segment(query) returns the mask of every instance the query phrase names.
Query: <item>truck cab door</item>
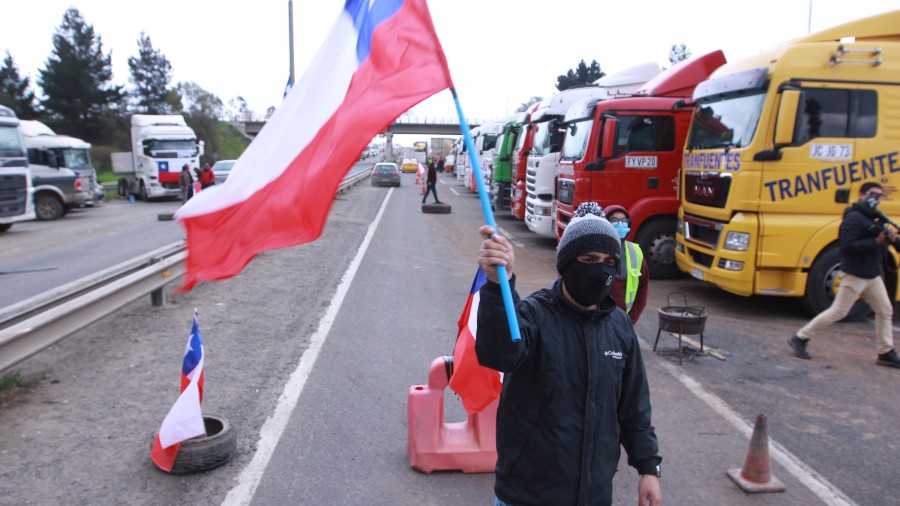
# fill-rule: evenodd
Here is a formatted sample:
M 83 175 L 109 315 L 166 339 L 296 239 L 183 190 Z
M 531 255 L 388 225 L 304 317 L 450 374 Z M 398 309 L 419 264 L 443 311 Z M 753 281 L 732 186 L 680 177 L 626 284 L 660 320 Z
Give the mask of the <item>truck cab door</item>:
M 591 199 L 604 207 L 615 204 L 627 207 L 640 198 L 659 195 L 661 164 L 675 164 L 679 162 L 678 155 L 675 151 L 675 123 L 672 115 L 630 114 L 616 114 L 616 131 L 614 135 L 613 152 L 601 165 L 602 169 L 593 173 Z
M 858 85 L 843 83 L 804 83 L 800 86 L 782 87 L 775 116 L 775 123 L 768 138 L 772 150 L 755 154 L 755 159 L 764 159 L 760 204 L 763 218 L 762 229 L 763 253 L 757 261 L 761 267 L 797 267 L 806 242 L 797 239 L 809 236 L 809 230 L 820 230 L 842 214 L 843 210 L 855 200 L 861 184 L 866 181 L 879 181 L 882 176 L 879 168 L 872 166 L 869 159 L 862 160 L 858 157 L 856 133 L 860 95 Z M 802 221 L 797 215 L 805 215 Z

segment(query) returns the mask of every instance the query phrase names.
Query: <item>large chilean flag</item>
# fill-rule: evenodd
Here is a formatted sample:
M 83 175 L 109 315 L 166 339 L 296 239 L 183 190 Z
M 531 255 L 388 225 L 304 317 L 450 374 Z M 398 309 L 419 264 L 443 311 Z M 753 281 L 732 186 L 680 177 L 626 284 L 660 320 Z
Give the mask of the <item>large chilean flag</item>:
M 374 136 L 384 131 L 397 117 L 429 96 L 452 86 L 449 69 L 424 0 L 348 0 L 312 63 L 287 95 L 283 103 L 238 160 L 225 183 L 204 190 L 186 203 L 175 215 L 187 231 L 188 256 L 182 290 L 190 290 L 198 281 L 224 279 L 238 274 L 259 251 L 311 242 L 320 236 L 339 183 Z

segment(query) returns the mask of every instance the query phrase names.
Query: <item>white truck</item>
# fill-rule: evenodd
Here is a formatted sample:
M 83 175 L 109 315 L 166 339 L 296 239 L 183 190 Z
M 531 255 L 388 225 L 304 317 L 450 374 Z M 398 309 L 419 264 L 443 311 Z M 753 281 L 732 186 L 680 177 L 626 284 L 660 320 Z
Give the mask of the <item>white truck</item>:
M 148 115 L 134 114 L 131 119 L 131 141 L 132 151 L 128 153 L 111 153 L 114 174 L 122 176 L 118 182 L 118 191 L 121 196 L 135 195 L 145 201 L 155 198 L 172 197 L 181 197 L 181 190 L 179 184 L 180 173 L 184 165 L 188 165 L 193 180 L 197 180 L 193 170 L 200 168 L 199 159 L 204 153 L 204 141 L 198 141 L 194 131 L 186 124 L 182 115 Z
M 19 130 L 19 121 L 11 109 L 0 105 L 0 232 L 4 232 L 10 229 L 15 222 L 34 220 L 36 217 L 33 205 L 33 189 L 29 172 L 23 138 Z
M 587 86 L 567 89 L 541 102 L 531 117 L 534 130 L 533 145 L 527 160 L 525 212 L 525 221 L 530 231 L 544 237 L 556 238 L 556 184 L 559 156 L 565 131 L 559 124 L 572 104 L 582 99 L 591 98 L 603 99 L 619 95 L 633 93 L 639 90 L 642 85 L 662 71 L 658 64 L 650 62 L 638 65 L 604 77 Z
M 471 130 L 471 134 L 476 153 L 474 155 L 465 157 L 465 165 L 463 182 L 465 187 L 477 192 L 476 182 L 474 178 L 480 176 L 485 183 L 487 190 L 490 186 L 490 179 L 493 169 L 493 159 L 496 154 L 497 144 L 498 139 L 502 135 L 507 118 L 491 121 L 484 124 Z M 477 156 L 481 166 L 481 175 L 473 174 L 472 156 Z

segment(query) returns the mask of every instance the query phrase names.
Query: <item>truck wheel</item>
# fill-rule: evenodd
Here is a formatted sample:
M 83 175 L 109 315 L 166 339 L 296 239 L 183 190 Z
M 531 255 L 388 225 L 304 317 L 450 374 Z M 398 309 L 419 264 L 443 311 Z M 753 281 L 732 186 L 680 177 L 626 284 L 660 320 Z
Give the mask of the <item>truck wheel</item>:
M 805 294 L 801 300 L 802 305 L 811 315 L 816 315 L 830 307 L 840 286 L 840 252 L 837 245 L 833 245 L 822 252 L 814 262 L 812 267 L 809 271 Z M 863 300 L 859 299 L 845 318 L 840 321 L 849 322 L 858 321 L 869 315 L 873 309 Z
M 12 226 L 11 222 L 7 224 L 0 224 L 0 233 L 8 231 Z
M 143 181 L 142 181 L 140 185 L 140 192 L 139 194 L 140 200 L 145 202 L 149 201 L 149 199 L 145 185 Z
M 676 224 L 675 220 L 665 219 L 659 219 L 642 226 L 635 240 L 640 247 L 647 263 L 651 279 L 669 279 L 678 276 L 680 272 L 675 261 L 675 238 Z
M 121 178 L 118 180 L 117 189 L 118 195 L 121 197 L 128 197 L 128 182 L 126 178 Z
M 35 203 L 35 209 L 38 220 L 45 221 L 51 221 L 60 218 L 64 212 L 64 206 L 56 197 L 48 195 L 44 195 L 38 197 Z
M 174 475 L 184 475 L 212 469 L 228 462 L 236 454 L 236 432 L 228 419 L 216 415 L 206 414 L 203 415 L 207 436 L 202 436 L 182 442 L 170 472 Z

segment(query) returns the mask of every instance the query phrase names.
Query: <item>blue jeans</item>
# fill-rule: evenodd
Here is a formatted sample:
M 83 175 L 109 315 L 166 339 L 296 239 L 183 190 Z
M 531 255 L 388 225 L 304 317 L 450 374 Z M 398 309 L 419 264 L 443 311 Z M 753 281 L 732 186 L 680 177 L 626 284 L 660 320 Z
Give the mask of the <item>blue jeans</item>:
M 494 506 L 511 506 L 506 503 L 495 497 L 495 501 Z
M 436 184 L 432 183 L 433 184 L 427 184 L 427 189 L 425 195 L 424 194 L 422 203 L 425 204 L 429 193 L 433 193 L 435 201 L 435 202 L 439 202 L 439 200 L 436 193 L 436 187 L 435 189 Z

